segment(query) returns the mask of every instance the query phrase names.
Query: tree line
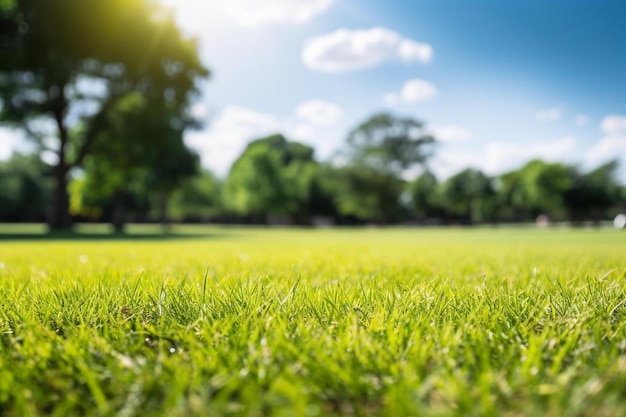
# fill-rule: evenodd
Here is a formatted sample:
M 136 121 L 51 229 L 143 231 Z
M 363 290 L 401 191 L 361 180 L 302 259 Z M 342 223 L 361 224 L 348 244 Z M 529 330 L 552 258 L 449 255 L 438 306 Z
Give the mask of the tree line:
M 540 214 L 577 223 L 587 220 L 598 221 L 624 209 L 625 191 L 618 179 L 618 162 L 610 162 L 588 172 L 574 165 L 533 161 L 517 170 L 491 177 L 476 169 L 466 169 L 441 182 L 432 172 L 428 164 L 438 146 L 421 121 L 386 113 L 372 115 L 348 133 L 343 145 L 331 161 L 319 161 L 310 147 L 277 134 L 252 141 L 234 163 L 226 179 L 219 178 L 200 166 L 199 156 L 184 144 L 185 131 L 202 127 L 190 109 L 199 95 L 199 86 L 211 73 L 200 60 L 196 40 L 185 36 L 176 25 L 172 14 L 153 0 L 16 0 L 0 3 L 0 124 L 21 130 L 36 147 L 31 155 L 16 154 L 0 165 L 0 221 L 46 221 L 51 229 L 69 228 L 74 221 L 107 221 L 120 231 L 128 221 L 209 221 L 233 223 L 340 224 L 397 224 L 402 223 L 465 224 L 532 221 Z
M 143 155 L 150 162 L 153 158 L 166 164 L 130 164 L 131 155 L 113 153 L 110 158 L 93 158 L 69 184 L 70 212 L 77 221 L 109 221 L 120 231 L 128 221 L 201 222 L 310 225 L 315 224 L 472 224 L 530 222 L 543 215 L 553 220 L 581 224 L 586 221 L 600 222 L 624 210 L 626 203 L 626 188 L 619 182 L 617 161 L 611 161 L 586 172 L 574 165 L 533 160 L 518 169 L 492 177 L 477 169 L 466 168 L 441 182 L 430 170 L 428 161 L 436 149 L 437 143 L 417 120 L 378 113 L 351 131 L 334 161 L 318 161 L 311 147 L 277 134 L 251 141 L 235 162 L 226 178 L 219 178 L 200 166 L 197 156 L 188 150 L 177 156 L 173 149 L 161 148 L 162 155 Z M 41 161 L 38 155 L 16 155 L 0 165 L 0 220 L 5 221 L 43 221 L 46 217 L 46 207 L 54 192 L 52 168 Z M 171 162 L 173 171 L 184 169 L 170 183 L 162 170 Z M 418 168 L 421 172 L 415 179 L 406 180 L 407 173 Z

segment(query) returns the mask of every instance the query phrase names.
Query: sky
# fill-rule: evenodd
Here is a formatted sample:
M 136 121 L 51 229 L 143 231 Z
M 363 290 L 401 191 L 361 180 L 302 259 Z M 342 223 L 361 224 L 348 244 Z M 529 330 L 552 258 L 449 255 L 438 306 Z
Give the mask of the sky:
M 186 33 L 199 39 L 201 57 L 211 71 L 211 77 L 202 84 L 202 98 L 194 105 L 194 113 L 205 122 L 203 129 L 186 133 L 185 141 L 200 153 L 204 166 L 223 177 L 249 141 L 280 131 L 290 139 L 313 145 L 319 160 L 331 158 L 343 143 L 348 132 L 371 115 L 384 110 L 421 120 L 440 142 L 430 167 L 441 178 L 446 178 L 464 168 L 473 167 L 494 175 L 519 167 L 534 158 L 578 164 L 587 170 L 618 156 L 626 164 L 626 4 L 620 0 L 268 0 L 160 0 L 175 11 L 179 23 Z M 0 129 L 0 158 L 7 158 L 12 149 L 21 149 L 23 141 L 12 132 Z

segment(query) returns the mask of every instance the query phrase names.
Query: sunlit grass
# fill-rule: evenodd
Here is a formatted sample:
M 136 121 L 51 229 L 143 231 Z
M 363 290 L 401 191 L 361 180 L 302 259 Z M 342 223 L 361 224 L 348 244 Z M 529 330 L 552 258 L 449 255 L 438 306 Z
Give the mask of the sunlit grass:
M 626 234 L 613 231 L 594 231 L 485 229 L 471 230 L 268 230 L 249 228 L 178 228 L 184 238 L 146 241 L 147 230 L 139 228 L 142 239 L 103 241 L 91 233 L 86 238 L 0 241 L 0 408 L 2 415 L 266 415 L 289 416 L 342 415 L 589 415 L 621 415 L 626 406 Z

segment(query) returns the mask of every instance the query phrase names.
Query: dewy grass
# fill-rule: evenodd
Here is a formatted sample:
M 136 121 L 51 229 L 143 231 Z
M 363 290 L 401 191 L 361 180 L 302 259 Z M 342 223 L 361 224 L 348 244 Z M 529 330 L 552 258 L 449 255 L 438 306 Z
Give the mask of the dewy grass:
M 494 229 L 458 230 L 287 230 L 188 228 L 169 238 L 151 241 L 147 233 L 103 241 L 96 236 L 0 241 L 0 413 L 4 416 L 71 415 L 168 416 L 217 415 L 292 416 L 372 415 L 395 416 L 495 415 L 618 416 L 626 410 L 626 234 L 613 231 Z

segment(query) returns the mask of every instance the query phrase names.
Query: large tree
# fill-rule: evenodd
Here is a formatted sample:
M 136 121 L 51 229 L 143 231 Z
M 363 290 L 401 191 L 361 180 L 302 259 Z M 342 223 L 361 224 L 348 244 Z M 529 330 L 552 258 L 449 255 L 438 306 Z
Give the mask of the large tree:
M 577 224 L 584 220 L 591 219 L 597 224 L 606 217 L 610 208 L 615 207 L 624 202 L 622 195 L 623 189 L 618 178 L 619 161 L 613 160 L 585 173 L 576 168 L 570 168 L 570 186 L 563 194 L 563 201 L 569 219 L 572 223 Z
M 165 225 L 167 221 L 167 200 L 172 191 L 178 187 L 182 180 L 197 173 L 200 160 L 195 153 L 186 147 L 183 138 L 183 130 L 194 121 L 176 106 L 168 107 L 163 98 L 134 93 L 128 95 L 109 111 L 106 118 L 107 127 L 103 129 L 90 154 L 86 157 L 83 171 L 85 176 L 81 180 L 86 186 L 73 189 L 80 192 L 82 198 L 87 201 L 105 202 L 112 206 L 112 222 L 117 232 L 122 230 L 126 220 L 127 205 L 131 192 L 140 188 L 136 184 L 141 184 L 145 195 L 150 195 L 156 203 L 162 221 Z
M 138 92 L 159 95 L 173 105 L 185 106 L 195 91 L 198 79 L 209 74 L 199 59 L 196 41 L 182 35 L 170 12 L 149 0 L 16 0 L 12 7 L 0 9 L 0 121 L 21 127 L 43 150 L 53 151 L 56 156 L 53 172 L 55 183 L 49 220 L 51 228 L 68 227 L 71 223 L 68 213 L 69 201 L 67 187 L 70 169 L 80 166 L 96 145 L 106 127 L 107 113 L 126 95 Z
M 420 121 L 410 117 L 401 117 L 387 113 L 374 114 L 348 133 L 344 153 L 351 165 L 368 167 L 397 177 L 417 165 L 424 164 L 432 155 L 436 138 L 426 132 L 424 124 Z
M 225 199 L 229 207 L 239 214 L 248 215 L 257 220 L 264 221 L 270 215 L 287 216 L 293 218 L 307 207 L 312 183 L 316 172 L 316 164 L 313 158 L 313 149 L 308 146 L 296 142 L 288 141 L 282 135 L 278 134 L 251 142 L 233 165 L 225 184 Z
M 435 141 L 434 137 L 428 134 L 423 123 L 410 117 L 401 117 L 386 113 L 380 113 L 372 116 L 360 124 L 348 134 L 346 145 L 341 154 L 344 165 L 338 172 L 337 206 L 341 214 L 367 220 L 385 223 L 398 220 L 403 205 L 400 200 L 405 184 L 404 176 L 414 167 L 425 164 L 433 153 Z
M 480 223 L 494 220 L 495 216 L 495 192 L 492 185 L 492 180 L 481 171 L 471 168 L 467 168 L 449 178 L 443 185 L 442 196 L 448 215 L 457 220 L 465 222 Z
M 366 166 L 351 166 L 339 167 L 335 172 L 335 185 L 334 189 L 335 203 L 341 215 L 354 218 L 363 221 L 377 222 L 385 224 L 399 220 L 402 209 L 400 198 L 404 185 L 403 180 L 391 174 Z
M 497 190 L 501 216 L 507 220 L 519 220 L 533 218 L 540 214 L 547 214 L 553 218 L 562 218 L 566 215 L 565 194 L 571 188 L 574 168 L 560 163 L 551 163 L 538 160 L 532 160 L 518 170 L 503 174 L 497 181 Z
M 412 207 L 414 213 L 418 218 L 422 220 L 439 216 L 442 214 L 441 197 L 439 192 L 440 188 L 438 180 L 431 171 L 426 170 L 414 181 L 409 184 L 409 191 L 411 199 Z
M 185 181 L 174 191 L 169 203 L 170 211 L 172 217 L 180 221 L 187 221 L 204 222 L 222 214 L 223 210 L 222 193 L 222 182 L 209 171 L 201 169 L 198 175 L 191 178 Z

